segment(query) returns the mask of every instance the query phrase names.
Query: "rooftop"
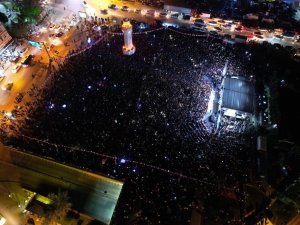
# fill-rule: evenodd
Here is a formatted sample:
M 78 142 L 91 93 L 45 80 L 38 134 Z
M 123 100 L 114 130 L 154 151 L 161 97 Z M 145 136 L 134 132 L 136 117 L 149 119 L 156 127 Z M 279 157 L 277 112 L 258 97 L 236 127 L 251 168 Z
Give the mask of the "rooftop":
M 249 113 L 253 113 L 254 109 L 255 91 L 253 83 L 250 82 L 244 79 L 227 76 L 224 80 L 223 86 L 222 107 L 225 108 Z
M 122 189 L 123 183 L 119 181 L 93 173 L 58 163 L 54 161 L 42 158 L 18 151 L 9 147 L 1 145 L 0 148 L 0 176 L 5 180 L 11 180 L 30 190 L 45 196 L 51 192 L 56 192 L 60 188 L 61 190 L 68 191 L 73 208 L 80 212 L 84 213 L 106 224 L 109 224 Z

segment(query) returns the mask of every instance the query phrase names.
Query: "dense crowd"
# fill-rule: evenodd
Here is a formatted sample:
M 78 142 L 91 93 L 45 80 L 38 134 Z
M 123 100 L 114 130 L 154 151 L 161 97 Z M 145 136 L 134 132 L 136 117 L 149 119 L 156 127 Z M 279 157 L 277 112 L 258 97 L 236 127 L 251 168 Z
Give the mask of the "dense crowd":
M 184 36 L 167 30 L 161 30 L 156 32 L 133 36 L 137 50 L 134 56 L 123 56 L 121 50 L 123 39 L 121 35 L 111 36 L 92 48 L 79 55 L 67 59 L 52 76 L 51 81 L 38 100 L 33 103 L 35 110 L 31 110 L 20 133 L 32 137 L 49 142 L 97 152 L 119 158 L 114 160 L 83 152 L 66 149 L 20 137 L 15 144 L 27 148 L 39 154 L 49 156 L 57 160 L 70 163 L 101 172 L 126 181 L 117 207 L 114 220 L 114 224 L 189 224 L 193 209 L 204 214 L 204 221 L 216 224 L 239 219 L 243 212 L 244 200 L 243 184 L 248 181 L 252 150 L 252 138 L 244 133 L 228 138 L 224 135 L 215 135 L 208 132 L 202 120 L 206 112 L 210 93 L 213 89 L 219 89 L 222 78 L 221 74 L 226 61 L 230 62 L 228 69 L 229 74 L 246 74 L 244 66 L 248 60 L 247 55 L 241 47 L 226 46 L 221 41 L 208 38 Z

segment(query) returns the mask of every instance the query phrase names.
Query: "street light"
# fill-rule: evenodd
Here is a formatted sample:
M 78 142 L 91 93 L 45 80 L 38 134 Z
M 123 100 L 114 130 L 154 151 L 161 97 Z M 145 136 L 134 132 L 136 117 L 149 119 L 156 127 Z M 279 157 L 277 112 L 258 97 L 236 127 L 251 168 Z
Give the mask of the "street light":
M 34 47 L 37 47 L 38 49 L 42 49 L 42 45 L 46 51 L 47 55 L 48 55 L 50 63 L 52 61 L 49 53 L 46 47 L 44 42 L 40 42 L 32 41 L 28 40 L 28 43 Z
M 44 48 L 45 49 L 49 59 L 50 64 L 52 60 L 48 51 L 46 47 L 44 42 L 41 42 Z

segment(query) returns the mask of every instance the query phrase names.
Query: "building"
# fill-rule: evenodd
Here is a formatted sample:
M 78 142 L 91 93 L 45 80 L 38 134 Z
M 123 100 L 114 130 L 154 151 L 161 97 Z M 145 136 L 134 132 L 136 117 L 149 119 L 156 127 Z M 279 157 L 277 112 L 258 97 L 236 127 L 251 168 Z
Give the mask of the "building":
M 236 76 L 226 76 L 223 80 L 222 85 L 220 103 L 221 109 L 224 115 L 243 119 L 254 114 L 255 93 L 254 84 L 244 78 Z
M 192 9 L 185 1 L 177 0 L 165 0 L 164 3 L 164 10 L 165 10 L 172 13 L 179 13 L 184 15 L 188 15 L 192 16 L 194 14 L 195 10 Z
M 122 26 L 122 30 L 124 34 L 124 44 L 122 48 L 123 54 L 126 55 L 133 55 L 135 52 L 135 47 L 132 42 L 132 26 L 128 18 L 126 18 L 123 22 Z
M 2 23 L 0 21 L 0 51 L 4 48 L 11 42 L 12 38 L 7 31 Z

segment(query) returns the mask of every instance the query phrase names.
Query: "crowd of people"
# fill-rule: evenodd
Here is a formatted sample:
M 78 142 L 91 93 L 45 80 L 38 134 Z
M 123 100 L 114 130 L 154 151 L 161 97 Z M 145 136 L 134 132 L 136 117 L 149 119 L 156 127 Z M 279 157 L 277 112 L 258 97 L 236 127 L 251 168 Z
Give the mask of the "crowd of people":
M 209 38 L 186 36 L 164 29 L 153 33 L 134 35 L 133 40 L 137 50 L 134 56 L 122 56 L 123 37 L 119 35 L 111 35 L 98 44 L 84 52 L 68 59 L 52 75 L 51 81 L 33 105 L 34 109 L 27 115 L 25 123 L 16 139 L 12 143 L 41 155 L 51 157 L 57 160 L 104 173 L 112 177 L 126 181 L 115 213 L 113 223 L 118 224 L 189 224 L 193 209 L 202 214 L 205 221 L 217 224 L 229 221 L 238 221 L 242 216 L 245 196 L 242 185 L 249 180 L 249 169 L 251 165 L 252 141 L 251 135 L 241 134 L 229 139 L 224 135 L 214 135 L 207 130 L 202 120 L 206 112 L 210 94 L 213 88 L 220 88 L 223 66 L 229 60 L 228 74 L 247 74 L 245 66 L 248 59 L 242 47 L 225 46 L 221 41 Z M 113 156 L 116 160 L 77 151 L 81 149 Z M 75 151 L 56 146 L 63 145 L 74 147 Z M 24 138 L 26 136 L 40 140 L 45 140 L 47 143 Z M 231 207 L 224 207 L 225 203 Z

